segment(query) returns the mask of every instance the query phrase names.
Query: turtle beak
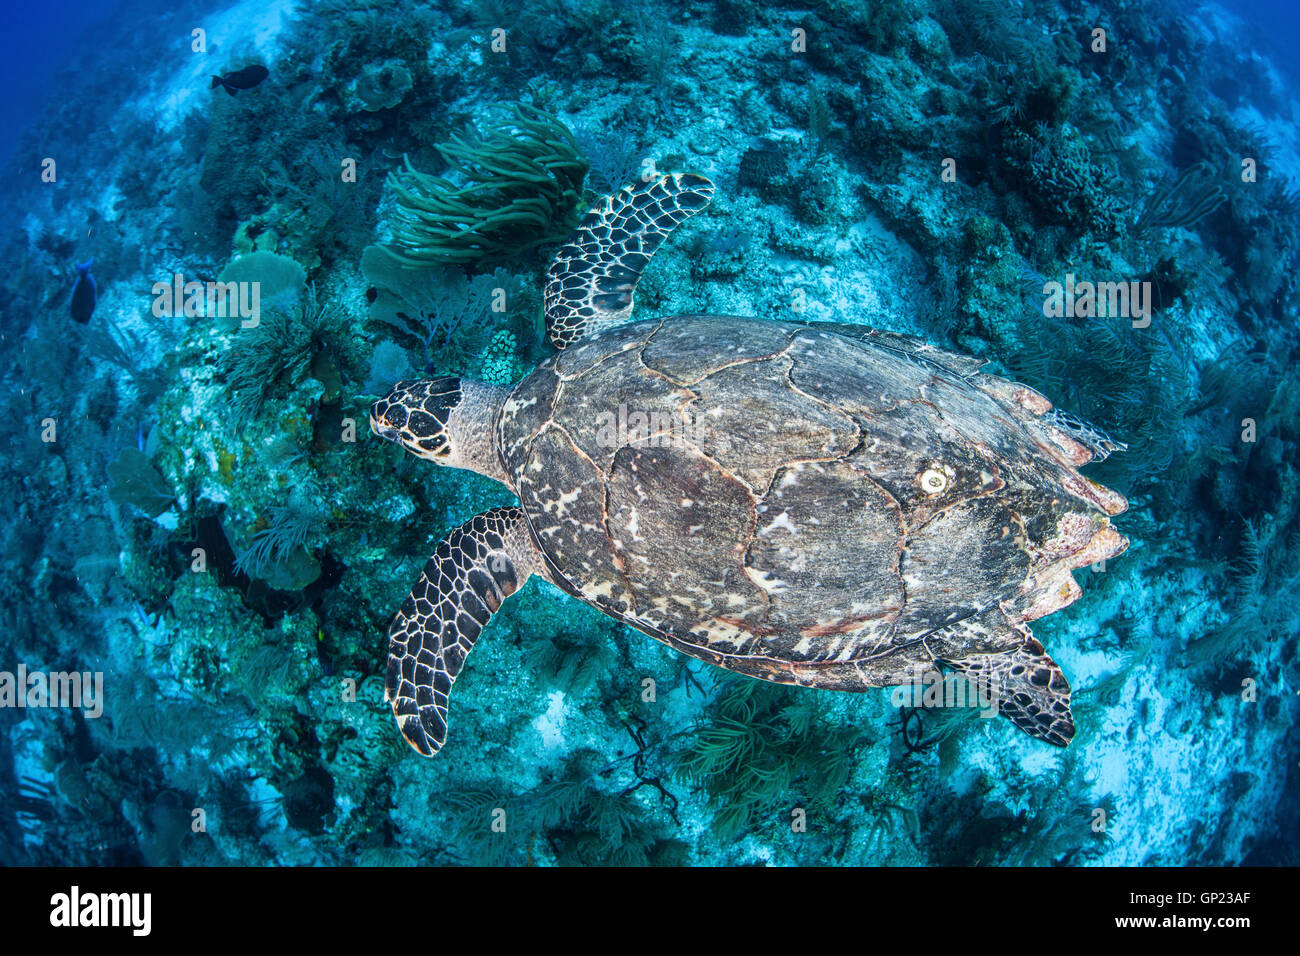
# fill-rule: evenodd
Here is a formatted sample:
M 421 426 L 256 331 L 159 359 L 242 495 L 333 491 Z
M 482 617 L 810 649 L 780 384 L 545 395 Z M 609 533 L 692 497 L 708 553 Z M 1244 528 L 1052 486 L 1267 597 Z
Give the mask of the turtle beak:
M 369 419 L 370 429 L 381 438 L 397 443 L 400 443 L 400 435 L 398 431 L 381 418 L 376 416 L 372 409 Z

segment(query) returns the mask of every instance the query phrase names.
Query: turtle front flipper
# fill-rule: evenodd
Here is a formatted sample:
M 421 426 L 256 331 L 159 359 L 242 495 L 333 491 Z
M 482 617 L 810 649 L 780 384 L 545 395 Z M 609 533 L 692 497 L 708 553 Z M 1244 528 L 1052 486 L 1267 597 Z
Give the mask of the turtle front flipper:
M 501 507 L 482 513 L 448 534 L 433 553 L 417 583 L 388 627 L 389 647 L 385 693 L 405 739 L 421 754 L 432 757 L 446 742 L 448 694 L 471 648 L 493 613 L 541 567 L 520 507 Z
M 545 279 L 545 315 L 549 339 L 560 350 L 597 331 L 623 323 L 631 317 L 635 287 L 655 251 L 678 225 L 710 203 L 715 185 L 703 176 L 686 173 L 665 175 L 647 182 L 637 182 L 602 200 L 583 217 L 571 239 L 559 249 Z
M 1071 709 L 1071 688 L 1061 669 L 1037 640 L 1032 638 L 1023 644 L 1005 652 L 975 655 L 964 659 L 943 661 L 959 670 L 969 679 L 990 690 L 997 702 L 999 713 L 1009 718 L 1022 730 L 1034 738 L 1063 747 L 1069 744 L 1075 732 Z

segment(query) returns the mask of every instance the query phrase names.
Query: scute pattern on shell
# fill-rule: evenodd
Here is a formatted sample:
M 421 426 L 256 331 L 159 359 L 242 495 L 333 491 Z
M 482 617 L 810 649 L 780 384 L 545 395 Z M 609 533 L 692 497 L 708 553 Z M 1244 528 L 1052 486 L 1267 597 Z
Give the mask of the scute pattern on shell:
M 1042 416 L 1052 406 L 1034 391 L 976 372 L 980 363 L 926 346 L 920 351 L 904 336 L 841 335 L 817 327 L 727 316 L 675 316 L 606 329 L 549 360 L 510 397 L 497 423 L 503 462 L 553 579 L 571 593 L 693 656 L 769 680 L 852 689 L 896 683 L 912 668 L 1016 647 L 1032 639 L 1024 622 L 1073 600 L 1069 570 L 1126 544 L 1105 519 L 1125 507 L 1122 497 L 1082 478 L 1073 468 L 1090 453 Z M 604 442 L 597 424 L 621 407 L 687 418 L 693 427 L 663 443 L 640 432 Z M 943 482 L 921 480 L 937 470 Z

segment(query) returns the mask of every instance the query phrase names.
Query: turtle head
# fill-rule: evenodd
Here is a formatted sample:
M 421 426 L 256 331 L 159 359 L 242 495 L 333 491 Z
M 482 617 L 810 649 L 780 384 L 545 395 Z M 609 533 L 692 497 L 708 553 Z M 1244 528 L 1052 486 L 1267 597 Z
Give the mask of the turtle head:
M 458 377 L 445 376 L 428 380 L 398 382 L 387 395 L 372 405 L 370 416 L 370 428 L 381 437 L 401 445 L 416 456 L 442 464 L 449 464 L 453 455 L 448 424 L 464 397 Z
M 505 481 L 491 439 L 496 414 L 508 390 L 452 376 L 444 376 L 426 380 L 398 382 L 387 395 L 373 404 L 370 413 L 370 427 L 375 434 L 400 445 L 416 456 L 443 465 L 467 469 Z

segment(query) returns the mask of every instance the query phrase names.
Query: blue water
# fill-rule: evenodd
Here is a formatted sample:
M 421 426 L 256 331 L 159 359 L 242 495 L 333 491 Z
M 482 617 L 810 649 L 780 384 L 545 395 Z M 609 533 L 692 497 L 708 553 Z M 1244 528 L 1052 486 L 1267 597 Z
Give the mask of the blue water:
M 106 21 L 115 5 L 88 0 L 84 2 L 41 5 L 6 3 L 3 8 L 6 27 L 0 46 L 0 61 L 4 64 L 0 78 L 7 93 L 0 102 L 0 117 L 4 131 L 0 146 L 0 153 L 8 159 L 19 130 L 35 122 L 41 111 L 59 92 L 52 82 L 56 71 L 72 63 L 94 43 L 94 30 Z
M 128 1 L 4 5 L 0 48 L 0 160 L 8 228 L 0 233 L 4 515 L 0 515 L 0 864 L 469 864 L 1289 865 L 1297 861 L 1297 573 L 1300 545 L 1297 380 L 1300 12 L 1279 0 L 1197 5 L 1101 2 L 1096 24 L 1065 3 L 917 0 L 908 14 L 831 2 L 811 11 L 732 0 L 715 4 L 464 4 L 216 5 Z M 556 353 L 542 327 L 544 272 L 581 212 L 646 170 L 709 176 L 713 201 L 666 240 L 637 290 L 633 318 L 695 313 L 879 327 L 989 362 L 983 372 L 1026 385 L 1108 435 L 1069 448 L 1128 446 L 1079 472 L 1129 502 L 1110 522 L 1130 545 L 1101 561 L 1060 543 L 1081 593 L 1053 576 L 1056 611 L 1028 622 L 1071 686 L 1074 739 L 1063 749 L 961 707 L 909 706 L 887 688 L 852 694 L 759 682 L 692 660 L 534 578 L 492 615 L 452 692 L 445 746 L 428 760 L 407 747 L 384 697 L 388 625 L 441 539 L 476 514 L 517 500 L 493 479 L 416 459 L 370 433 L 369 406 L 398 380 L 449 374 L 511 388 Z M 1016 613 L 1004 564 L 1052 535 L 1028 516 L 1024 542 L 961 586 Z M 483 241 L 429 223 L 467 176 L 457 149 L 493 188 L 456 201 Z M 1068 309 L 1064 290 L 1091 281 L 1136 290 L 1117 315 Z M 174 301 L 175 282 L 235 282 L 231 314 Z M 864 600 L 876 598 L 894 570 L 846 540 Z M 54 702 L 31 688 L 76 673 L 79 692 Z M 522 227 L 498 210 L 512 199 L 531 212 Z M 1038 430 L 1040 462 L 1066 455 Z M 764 533 L 797 532 L 797 508 Z M 982 462 L 1025 477 L 985 445 Z M 1093 27 L 1107 29 L 1107 51 L 1089 49 Z M 529 153 L 529 127 L 550 144 Z

